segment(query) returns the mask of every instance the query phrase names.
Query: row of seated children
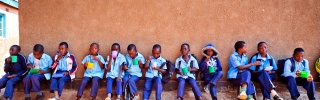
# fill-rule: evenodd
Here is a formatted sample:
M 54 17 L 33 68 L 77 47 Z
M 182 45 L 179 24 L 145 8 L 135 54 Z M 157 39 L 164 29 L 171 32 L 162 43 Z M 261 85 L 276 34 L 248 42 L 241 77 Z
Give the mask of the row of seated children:
M 92 86 L 90 96 L 94 99 L 96 98 L 98 91 L 98 81 L 102 79 L 105 70 L 107 82 L 106 91 L 107 95 L 106 100 L 110 100 L 112 93 L 112 84 L 116 82 L 116 91 L 117 99 L 121 98 L 122 92 L 125 84 L 128 84 L 130 92 L 134 94 L 134 99 L 139 99 L 136 82 L 139 81 L 142 75 L 141 68 L 147 68 L 144 90 L 143 93 L 143 99 L 148 100 L 151 94 L 152 86 L 154 86 L 156 90 L 156 99 L 159 100 L 161 99 L 162 86 L 161 81 L 162 76 L 158 73 L 166 73 L 165 59 L 161 57 L 161 46 L 157 44 L 152 47 L 152 54 L 146 61 L 141 54 L 137 52 L 137 48 L 134 44 L 130 44 L 127 49 L 128 54 L 123 56 L 120 52 L 120 46 L 118 43 L 114 43 L 111 47 L 111 53 L 107 58 L 107 62 L 99 53 L 99 45 L 96 43 L 92 43 L 89 48 L 90 54 L 85 57 L 82 62 L 85 68 L 84 77 L 78 90 L 77 99 L 80 99 L 83 93 L 84 89 L 88 82 L 92 82 Z M 50 69 L 54 70 L 53 75 L 51 79 L 50 90 L 54 94 L 54 98 L 50 98 L 53 100 L 59 100 L 65 83 L 74 78 L 74 74 L 77 69 L 76 61 L 74 56 L 68 52 L 68 44 L 62 41 L 59 45 L 59 51 L 55 56 L 54 62 L 51 57 L 44 53 L 44 48 L 41 44 L 34 45 L 33 52 L 29 55 L 27 63 L 24 57 L 19 54 L 20 46 L 14 45 L 10 48 L 10 55 L 12 56 L 16 55 L 18 59 L 17 62 L 13 62 L 11 57 L 6 58 L 5 70 L 7 74 L 0 79 L 0 84 L 1 88 L 6 87 L 4 95 L 7 99 L 12 99 L 13 95 L 13 87 L 19 80 L 23 80 L 25 87 L 26 100 L 31 100 L 30 93 L 31 87 L 33 91 L 38 92 L 36 99 L 41 100 L 44 98 L 44 94 L 41 92 L 40 81 L 50 79 Z M 251 70 L 252 74 L 257 74 L 257 79 L 259 80 L 264 99 L 270 99 L 270 94 L 274 99 L 279 100 L 283 99 L 276 93 L 272 80 L 276 77 L 274 74 L 277 69 L 273 57 L 267 53 L 267 44 L 261 41 L 258 45 L 258 53 L 252 57 L 251 62 L 253 63 L 248 64 L 248 59 L 245 55 L 246 51 L 246 44 L 242 41 L 238 41 L 235 45 L 236 51 L 230 56 L 229 63 L 230 67 L 228 73 L 228 77 L 234 84 L 241 85 L 241 90 L 238 99 L 252 99 L 253 90 L 251 82 L 251 74 L 247 69 Z M 191 47 L 185 43 L 181 45 L 180 51 L 182 55 L 176 60 L 175 65 L 177 74 L 178 86 L 177 99 L 183 99 L 184 95 L 185 82 L 188 82 L 192 88 L 196 99 L 203 99 L 200 90 L 196 84 L 196 76 L 193 72 L 201 71 L 203 76 L 201 78 L 207 82 L 205 90 L 209 91 L 213 100 L 217 100 L 216 85 L 217 81 L 223 76 L 222 69 L 218 56 L 219 52 L 212 44 L 207 44 L 202 50 L 203 57 L 198 65 L 197 59 L 189 53 Z M 285 71 L 282 78 L 285 78 L 288 82 L 288 87 L 293 99 L 299 98 L 299 93 L 296 88 L 296 84 L 300 85 L 300 83 L 294 84 L 295 78 L 303 79 L 298 77 L 299 70 L 295 69 L 296 73 L 293 79 L 287 77 L 289 72 L 291 62 L 288 60 L 286 63 Z M 307 84 L 306 87 L 310 99 L 315 98 L 314 93 L 314 87 L 312 77 L 310 77 L 303 81 L 302 85 Z M 296 61 L 297 65 L 301 64 L 297 61 L 295 56 L 301 53 L 303 59 L 303 49 L 301 50 L 295 50 L 293 57 Z M 40 69 L 36 74 L 26 73 L 28 69 Z M 262 70 L 268 66 L 273 66 L 273 70 Z M 210 67 L 214 66 L 215 72 L 210 72 Z M 308 71 L 308 66 L 302 68 L 301 71 L 305 70 Z M 185 73 L 183 71 L 186 66 L 189 72 Z

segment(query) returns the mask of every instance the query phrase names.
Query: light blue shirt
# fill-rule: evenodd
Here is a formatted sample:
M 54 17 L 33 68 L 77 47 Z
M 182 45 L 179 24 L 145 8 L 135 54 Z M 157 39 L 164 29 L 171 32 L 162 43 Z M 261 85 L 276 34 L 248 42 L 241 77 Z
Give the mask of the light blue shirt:
M 139 65 L 133 65 L 132 60 L 133 60 L 127 53 L 126 56 L 125 55 L 127 61 L 127 65 L 129 69 L 127 71 L 126 69 L 126 74 L 133 75 L 140 77 L 142 76 L 141 67 L 140 69 Z M 144 63 L 146 62 L 143 56 L 142 54 L 141 56 L 141 54 L 137 52 L 137 56 L 135 58 L 136 60 L 141 61 L 142 64 L 146 64 Z
M 104 72 L 104 68 L 100 68 L 102 67 L 100 66 L 98 61 L 92 59 L 94 58 L 90 57 L 93 55 L 88 55 L 83 59 L 82 64 L 84 64 L 88 62 L 92 62 L 94 64 L 93 68 L 89 69 L 91 68 L 87 68 L 84 73 L 84 76 L 87 77 L 100 77 L 102 80 Z M 102 64 L 105 64 L 105 62 L 104 58 L 100 55 L 98 54 L 96 57 L 100 60 Z
M 243 65 L 247 65 L 248 63 L 248 59 L 246 55 L 244 54 L 243 53 L 241 57 L 237 52 L 233 52 L 230 57 L 228 62 L 229 66 L 229 68 L 227 76 L 228 79 L 235 78 L 236 78 L 239 71 L 241 71 L 236 67 Z
M 271 70 L 276 71 L 278 69 L 276 63 L 274 59 L 271 55 L 267 54 L 266 53 L 266 58 L 262 58 L 260 54 L 259 52 L 257 56 L 253 56 L 251 60 L 251 62 L 256 62 L 258 58 L 259 59 L 262 59 L 260 60 L 261 64 L 258 70 L 259 71 L 261 71 L 265 68 L 269 66 L 271 66 L 274 68 Z M 255 71 L 256 67 L 257 66 L 252 66 L 248 69 Z M 270 60 L 268 59 L 272 59 L 272 65 L 270 65 Z
M 160 56 L 161 57 L 155 58 L 152 56 L 150 57 L 152 58 L 148 66 L 147 72 L 146 73 L 146 77 L 149 78 L 158 77 L 162 78 L 162 76 L 158 70 L 152 70 L 153 65 L 151 64 L 155 62 L 158 64 L 155 66 L 160 67 L 165 61 L 166 63 L 166 60 Z M 166 65 L 164 65 L 162 69 L 167 69 Z
M 305 59 L 304 58 L 305 64 L 304 66 L 302 62 L 298 62 L 295 60 L 294 59 L 295 67 L 295 68 L 293 72 L 291 72 L 292 62 L 290 60 L 291 58 L 285 61 L 284 69 L 284 72 L 281 76 L 287 77 L 288 76 L 298 77 L 296 76 L 296 72 L 299 70 L 300 71 L 307 71 L 308 73 L 309 76 L 310 74 L 309 66 L 309 62 Z
M 199 69 L 198 63 L 196 59 L 190 54 L 187 55 L 190 57 L 190 58 L 188 62 L 185 62 L 182 57 L 181 55 L 180 57 L 176 59 L 175 66 L 175 68 L 180 70 L 181 72 L 182 70 L 182 68 L 186 67 L 190 67 L 191 61 L 193 61 L 193 68 L 198 69 Z M 193 74 L 189 72 L 188 71 L 187 75 L 182 76 L 179 74 L 177 74 L 177 78 L 181 77 L 185 79 L 188 79 L 186 78 L 190 77 L 194 79 L 196 79 L 194 74 Z M 181 63 L 179 66 L 179 62 L 181 61 Z
M 108 73 L 107 71 L 106 77 L 109 77 L 114 78 L 118 77 L 120 70 L 123 70 L 121 69 L 120 68 L 123 63 L 127 64 L 125 56 L 119 53 L 118 54 L 117 58 L 116 56 L 116 60 L 114 63 L 114 59 L 111 59 L 112 60 L 111 67 L 110 71 Z M 108 63 L 110 59 L 109 58 L 108 56 L 108 59 L 106 63 L 106 69 L 108 64 Z M 124 71 L 120 74 L 122 74 L 121 77 L 125 76 L 124 75 Z
M 67 54 L 60 59 L 58 65 L 57 66 L 57 70 L 62 71 L 68 71 L 68 63 L 66 59 L 70 56 L 70 55 L 69 51 Z
M 49 70 L 47 69 L 51 68 L 52 62 L 53 62 L 52 58 L 48 55 L 44 53 L 43 53 L 40 59 L 39 66 L 40 69 L 43 70 Z M 32 52 L 30 55 L 29 53 L 27 64 L 33 64 L 31 65 L 35 66 L 35 63 L 36 59 L 33 54 Z M 51 74 L 52 73 L 47 73 L 45 74 L 44 75 L 47 80 L 50 80 Z

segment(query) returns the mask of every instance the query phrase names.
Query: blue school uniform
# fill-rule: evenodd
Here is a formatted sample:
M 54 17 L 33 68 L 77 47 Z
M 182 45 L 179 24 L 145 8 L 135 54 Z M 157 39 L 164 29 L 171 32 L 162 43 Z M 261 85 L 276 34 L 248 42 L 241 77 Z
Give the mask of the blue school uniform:
M 298 62 L 292 58 L 290 58 L 285 62 L 284 69 L 284 73 L 283 73 L 281 78 L 287 85 L 287 87 L 290 93 L 292 99 L 293 98 L 297 98 L 301 95 L 300 94 L 298 90 L 297 86 L 303 86 L 307 91 L 307 93 L 309 100 L 312 100 L 316 98 L 315 94 L 315 90 L 314 81 L 308 82 L 306 78 L 297 77 L 296 74 L 297 71 L 307 71 L 309 74 L 310 76 L 309 63 L 306 59 L 302 60 L 305 62 L 305 66 L 302 62 Z M 294 65 L 296 66 L 293 66 L 291 61 L 289 60 L 294 60 Z M 291 73 L 291 67 L 294 67 L 294 69 Z
M 12 99 L 13 97 L 14 87 L 18 82 L 18 81 L 22 80 L 24 74 L 25 75 L 27 72 L 26 60 L 25 57 L 19 54 L 17 56 L 17 62 L 13 63 L 13 62 L 8 63 L 6 58 L 5 61 L 5 66 L 4 70 L 6 74 L 0 79 L 0 87 L 1 89 L 5 87 L 4 97 Z M 14 74 L 17 74 L 17 76 L 12 78 L 6 78 L 9 76 Z
M 251 73 L 247 70 L 241 71 L 236 67 L 243 65 L 247 65 L 248 63 L 248 59 L 246 55 L 244 54 L 243 53 L 241 57 L 237 52 L 233 52 L 230 57 L 228 63 L 229 64 L 229 68 L 228 72 L 227 77 L 232 83 L 239 86 L 244 83 L 248 83 L 246 94 L 250 95 L 254 93 L 254 89 L 252 84 L 250 84 L 251 82 Z
M 216 68 L 214 73 L 209 73 L 209 69 L 207 63 L 208 62 L 205 62 L 206 57 L 203 57 L 200 64 L 200 70 L 203 74 L 204 75 L 204 79 L 209 85 L 209 89 L 212 99 L 215 98 L 217 98 L 216 86 L 218 81 L 222 78 L 223 74 L 221 65 L 219 60 L 216 56 L 215 58 L 211 57 L 210 60 L 211 61 L 215 62 L 215 65 L 213 66 L 218 67 Z
M 90 62 L 94 64 L 93 68 L 87 68 L 84 73 L 84 78 L 83 78 L 80 86 L 79 87 L 78 91 L 77 96 L 81 97 L 82 96 L 84 91 L 87 84 L 91 79 L 92 85 L 90 95 L 92 97 L 96 97 L 97 95 L 98 90 L 99 80 L 103 78 L 104 71 L 104 67 L 102 69 L 98 61 L 94 60 L 93 61 L 92 55 L 88 55 L 83 59 L 82 64 L 84 64 L 88 62 Z M 99 54 L 96 56 L 104 66 L 105 63 L 105 62 L 104 58 L 100 55 Z
M 185 84 L 186 80 L 192 88 L 193 91 L 195 95 L 195 98 L 202 96 L 202 95 L 197 85 L 195 79 L 196 81 L 195 75 L 189 72 L 188 71 L 187 75 L 182 76 L 179 74 L 177 74 L 177 79 L 179 83 L 178 88 L 177 96 L 181 98 L 185 97 L 184 96 Z M 186 67 L 190 67 L 191 61 L 193 61 L 193 66 L 195 69 L 199 69 L 198 63 L 196 59 L 190 54 L 188 54 L 189 58 L 190 58 L 188 62 L 185 62 L 182 57 L 181 55 L 180 57 L 176 59 L 175 65 L 176 69 L 180 70 L 181 72 L 182 70 L 182 68 Z M 179 62 L 181 62 L 180 64 L 179 66 Z
M 25 94 L 30 94 L 30 92 L 31 88 L 32 88 L 34 92 L 40 92 L 41 90 L 40 82 L 44 80 L 50 80 L 51 76 L 51 73 L 39 74 L 32 74 L 28 73 L 28 74 L 23 80 L 24 86 L 24 90 Z M 48 55 L 44 53 L 42 55 L 40 59 L 36 59 L 33 54 L 32 52 L 28 57 L 27 65 L 30 64 L 35 67 L 32 69 L 39 69 L 46 71 L 50 69 L 52 64 L 52 58 Z
M 251 61 L 251 62 L 255 62 L 259 60 L 261 63 L 262 64 L 258 66 L 258 69 L 257 66 L 251 66 L 249 69 L 253 71 L 257 71 L 258 73 L 258 75 L 253 75 L 253 79 L 254 78 L 258 80 L 260 84 L 260 88 L 263 95 L 263 98 L 267 98 L 270 99 L 270 91 L 275 88 L 275 87 L 272 82 L 275 79 L 276 75 L 274 74 L 269 74 L 264 70 L 263 69 L 269 66 L 271 66 L 274 68 L 270 71 L 276 71 L 278 68 L 274 59 L 271 55 L 267 54 L 266 53 L 266 58 L 262 58 L 260 53 L 255 54 L 257 55 L 252 56 Z
M 123 63 L 124 64 L 126 65 L 126 59 L 124 55 L 120 53 L 119 52 L 116 58 L 116 60 L 112 59 L 109 59 L 109 56 L 105 66 L 107 68 L 109 60 L 111 60 L 113 61 L 109 64 L 111 64 L 111 68 L 108 73 L 107 71 L 106 77 L 107 79 L 106 93 L 109 94 L 107 93 L 112 93 L 112 86 L 114 85 L 112 85 L 114 81 L 116 81 L 116 94 L 118 95 L 122 95 L 122 81 L 120 81 L 116 80 L 118 78 L 119 74 L 121 74 L 121 79 L 124 75 L 124 71 L 121 72 L 123 73 L 118 73 L 123 69 L 120 69 Z
M 68 52 L 66 55 L 59 60 L 57 66 L 55 66 L 57 67 L 51 66 L 57 69 L 54 70 L 56 70 L 53 74 L 60 72 L 68 72 L 69 74 L 65 76 L 61 77 L 52 77 L 51 80 L 50 89 L 50 91 L 52 94 L 54 90 L 57 90 L 59 95 L 61 96 L 65 83 L 71 81 L 72 77 L 76 71 L 77 69 L 77 65 L 76 60 L 74 56 L 75 55 L 73 55 Z M 55 60 L 57 59 L 57 55 L 56 54 Z M 56 61 L 55 63 L 57 63 Z
M 132 60 L 133 60 L 127 53 L 126 55 L 127 65 L 129 69 L 125 71 L 125 75 L 123 79 L 123 89 L 124 89 L 126 84 L 128 84 L 130 91 L 130 93 L 134 93 L 138 92 L 136 85 L 136 81 L 137 83 L 142 75 L 141 69 L 140 69 L 139 65 L 133 65 Z M 145 60 L 143 56 L 142 54 L 141 56 L 141 54 L 137 52 L 136 57 L 133 59 L 141 61 L 142 64 L 145 64 Z
M 155 66 L 160 67 L 165 61 L 166 63 L 166 60 L 160 56 L 161 57 L 155 58 L 152 56 L 150 57 L 152 58 L 151 61 L 149 63 L 148 68 L 146 73 L 145 88 L 143 94 L 143 98 L 145 99 L 149 99 L 150 96 L 152 91 L 152 87 L 153 85 L 155 86 L 156 94 L 156 100 L 161 100 L 162 88 L 162 82 L 161 84 L 162 74 L 156 70 L 152 70 L 152 63 L 156 62 L 158 64 Z M 163 69 L 167 69 L 166 65 L 165 65 L 161 68 Z

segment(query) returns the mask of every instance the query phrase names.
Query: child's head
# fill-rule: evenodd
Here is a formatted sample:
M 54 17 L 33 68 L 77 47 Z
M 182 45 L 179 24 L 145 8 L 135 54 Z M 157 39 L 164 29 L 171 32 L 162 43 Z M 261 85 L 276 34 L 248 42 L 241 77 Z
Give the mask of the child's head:
M 61 42 L 59 45 L 59 51 L 61 55 L 66 55 L 68 50 L 68 46 L 67 42 Z
M 127 48 L 127 51 L 129 55 L 131 58 L 135 58 L 137 54 L 137 49 L 135 45 L 133 44 L 129 44 Z
M 90 45 L 90 49 L 89 50 L 91 55 L 97 55 L 99 51 L 99 45 L 97 43 L 93 43 Z
M 294 50 L 293 57 L 297 62 L 301 62 L 303 60 L 304 56 L 304 50 L 301 48 L 297 48 Z
M 160 57 L 161 51 L 161 46 L 159 44 L 155 44 L 153 47 L 152 52 L 153 57 L 156 58 Z
M 190 50 L 190 48 L 189 44 L 185 43 L 184 42 L 181 46 L 180 53 L 181 51 L 182 55 L 188 55 Z
M 9 50 L 10 55 L 18 55 L 20 53 L 21 49 L 19 45 L 12 45 Z
M 42 55 L 44 52 L 44 47 L 40 44 L 36 44 L 33 48 L 33 55 L 36 59 L 40 59 Z
M 234 46 L 234 47 L 236 51 L 237 52 L 246 53 L 246 43 L 243 41 L 237 41 Z
M 257 49 L 260 54 L 266 54 L 268 50 L 268 46 L 266 42 L 259 42 L 257 46 Z
M 203 48 L 202 49 L 202 55 L 207 57 L 218 56 L 219 53 L 217 49 L 215 48 L 213 44 L 210 43 L 208 44 Z
M 113 43 L 111 47 L 111 51 L 117 51 L 118 53 L 122 50 L 120 48 L 120 44 L 117 43 Z

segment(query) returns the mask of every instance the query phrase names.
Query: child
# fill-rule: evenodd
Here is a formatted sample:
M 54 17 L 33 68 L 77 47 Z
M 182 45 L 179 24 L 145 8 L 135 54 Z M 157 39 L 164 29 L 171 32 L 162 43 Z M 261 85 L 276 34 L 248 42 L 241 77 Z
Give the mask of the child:
M 218 58 L 219 53 L 217 49 L 212 45 L 214 44 L 207 44 L 202 50 L 202 55 L 204 56 L 201 61 L 200 66 L 200 71 L 201 71 L 203 75 L 202 79 L 203 78 L 207 84 L 205 88 L 206 92 L 209 88 L 212 99 L 213 100 L 217 100 L 216 85 L 216 83 L 220 80 L 223 75 L 222 68 L 220 62 Z M 215 71 L 210 73 L 209 71 L 209 67 L 214 67 L 214 69 Z
M 53 75 L 51 81 L 50 88 L 50 92 L 53 93 L 54 93 L 54 97 L 49 99 L 50 100 L 59 100 L 60 95 L 61 96 L 63 88 L 66 82 L 68 82 L 74 79 L 76 70 L 77 70 L 77 65 L 76 60 L 74 56 L 68 52 L 68 44 L 65 42 L 61 42 L 58 47 L 59 51 L 55 56 L 55 58 L 54 62 L 52 66 L 52 69 L 54 69 Z
M 123 89 L 128 83 L 128 85 L 130 92 L 134 94 L 134 100 L 139 100 L 139 98 L 138 91 L 136 86 L 136 82 L 138 82 L 142 75 L 141 68 L 143 68 L 145 61 L 144 56 L 137 52 L 137 49 L 135 45 L 134 44 L 130 44 L 129 46 L 128 44 L 127 50 L 128 54 L 126 55 L 127 65 L 129 65 L 124 67 L 124 68 L 126 71 L 125 75 L 123 79 Z
M 270 99 L 270 93 L 272 98 L 273 97 L 274 100 L 283 100 L 277 93 L 275 90 L 275 87 L 272 82 L 276 76 L 276 70 L 278 69 L 274 59 L 272 56 L 267 53 L 268 49 L 267 43 L 263 42 L 259 42 L 257 47 L 258 53 L 253 56 L 252 55 L 251 62 L 261 61 L 261 65 L 256 66 L 252 66 L 249 68 L 251 71 L 253 75 L 252 79 L 258 80 L 258 81 L 260 84 L 260 88 L 263 95 L 264 100 L 266 99 Z M 274 67 L 270 70 L 264 69 L 270 66 Z
M 260 61 L 258 61 L 248 64 L 248 59 L 246 55 L 245 56 L 246 50 L 246 43 L 243 41 L 237 41 L 234 46 L 235 50 L 231 55 L 228 62 L 229 66 L 227 77 L 232 83 L 236 85 L 241 86 L 240 94 L 238 95 L 238 99 L 242 100 L 247 99 L 247 100 L 251 100 L 253 99 L 252 94 L 254 94 L 254 89 L 252 84 L 251 83 L 251 75 L 249 71 L 247 69 L 251 66 L 253 66 L 260 65 Z M 250 95 L 247 95 L 248 94 Z
M 116 81 L 116 90 L 117 100 L 120 100 L 122 93 L 122 77 L 124 76 L 123 69 L 123 65 L 124 67 L 126 63 L 126 59 L 125 56 L 120 53 L 121 49 L 120 50 L 120 45 L 118 43 L 114 43 L 113 45 L 112 43 L 111 50 L 112 52 L 108 59 L 107 64 L 106 62 L 106 67 L 107 75 L 106 73 L 107 84 L 106 88 L 107 98 L 104 100 L 111 100 L 111 96 L 112 90 L 113 82 Z
M 38 92 L 37 97 L 36 95 L 36 100 L 42 100 L 44 99 L 44 95 L 41 91 L 41 89 L 40 82 L 46 80 L 50 80 L 51 75 L 50 70 L 52 63 L 52 58 L 48 55 L 44 53 L 44 47 L 40 44 L 36 44 L 33 49 L 33 53 L 29 54 L 27 63 L 27 67 L 30 69 L 37 70 L 39 71 L 37 73 L 33 73 L 29 72 L 27 76 L 23 79 L 24 87 L 24 91 L 26 95 L 26 96 L 25 100 L 31 100 L 30 93 L 31 87 L 34 92 Z
M 103 78 L 104 70 L 104 65 L 105 61 L 103 57 L 102 56 L 98 54 L 99 50 L 99 45 L 96 43 L 92 43 L 89 48 L 90 54 L 85 57 L 82 62 L 83 65 L 84 63 L 85 73 L 84 71 L 84 76 L 78 90 L 77 96 L 77 100 L 80 100 L 81 96 L 82 96 L 84 91 L 87 84 L 87 83 L 91 81 L 92 83 L 91 91 L 90 95 L 92 98 L 92 100 L 96 100 L 97 92 L 98 92 L 99 80 Z
M 165 64 L 166 62 L 166 60 L 165 59 L 161 57 L 161 47 L 159 44 L 155 44 L 152 49 L 152 56 L 149 56 L 146 63 L 144 68 L 147 68 L 145 83 L 145 88 L 143 94 L 143 99 L 145 100 L 149 100 L 149 98 L 151 94 L 152 90 L 152 89 L 153 84 L 156 90 L 156 100 L 161 100 L 162 88 L 161 77 L 162 79 L 161 73 L 166 73 L 166 70 L 164 69 L 167 69 Z
M 281 77 L 281 80 L 284 80 L 285 84 L 286 84 L 289 91 L 293 100 L 297 100 L 297 99 L 300 95 L 297 86 L 303 86 L 307 91 L 307 93 L 309 100 L 314 100 L 316 99 L 315 92 L 315 88 L 313 78 L 310 73 L 309 66 L 308 67 L 309 63 L 305 58 L 304 60 L 304 50 L 301 48 L 297 48 L 294 50 L 293 57 L 285 61 L 284 68 L 284 72 Z M 308 77 L 307 78 L 303 78 L 300 76 L 300 72 L 301 72 L 304 71 L 308 73 Z
M 177 58 L 175 63 L 177 75 L 177 79 L 179 83 L 178 88 L 177 95 L 177 99 L 181 99 L 182 100 L 184 96 L 185 86 L 185 81 L 187 81 L 192 88 L 193 91 L 196 99 L 202 99 L 202 95 L 196 83 L 196 79 L 195 75 L 190 72 L 197 72 L 199 68 L 197 60 L 190 54 L 189 55 L 190 48 L 189 44 L 185 43 L 184 42 L 181 46 L 180 52 L 183 54 L 178 58 Z M 193 66 L 192 68 L 190 67 Z M 186 70 L 187 68 L 187 71 L 184 70 Z M 184 74 L 183 72 L 184 71 Z
M 6 73 L 0 80 L 0 89 L 5 88 L 4 96 L 6 99 L 7 100 L 11 100 L 13 97 L 14 87 L 17 83 L 18 81 L 22 80 L 23 77 L 27 72 L 26 60 L 25 57 L 20 54 L 19 54 L 21 50 L 20 46 L 16 45 L 12 45 L 10 48 L 9 53 L 10 53 L 10 57 L 8 57 L 5 59 L 5 63 L 4 72 Z

